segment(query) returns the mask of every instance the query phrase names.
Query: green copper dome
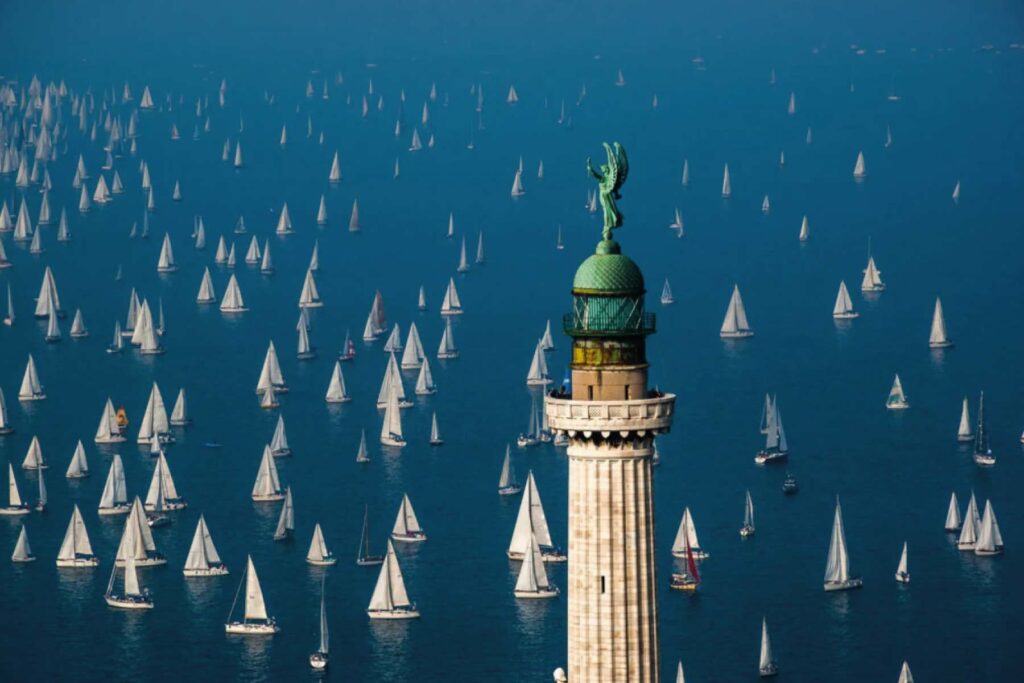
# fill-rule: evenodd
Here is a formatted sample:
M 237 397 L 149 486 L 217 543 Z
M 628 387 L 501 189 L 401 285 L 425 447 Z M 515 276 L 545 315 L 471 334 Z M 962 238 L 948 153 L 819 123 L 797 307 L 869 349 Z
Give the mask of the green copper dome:
M 639 268 L 632 259 L 622 254 L 618 243 L 613 240 L 604 240 L 597 245 L 596 253 L 587 258 L 579 267 L 574 277 L 573 284 L 573 292 L 596 294 L 640 294 L 645 291 L 644 278 Z

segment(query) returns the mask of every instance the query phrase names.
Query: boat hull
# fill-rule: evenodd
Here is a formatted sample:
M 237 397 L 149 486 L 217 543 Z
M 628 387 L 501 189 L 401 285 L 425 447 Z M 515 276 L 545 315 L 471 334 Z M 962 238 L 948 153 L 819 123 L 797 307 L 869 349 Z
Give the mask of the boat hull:
M 739 532 L 740 536 L 745 538 L 755 535 L 755 528 L 751 526 L 745 526 L 740 528 Z
M 975 555 L 980 556 L 992 556 L 1002 554 L 1003 550 L 1002 547 L 998 547 L 992 550 L 986 550 L 975 548 L 974 551 Z
M 126 503 L 109 508 L 99 508 L 97 513 L 101 516 L 114 516 L 128 514 L 132 507 Z
M 258 495 L 252 495 L 251 497 L 254 502 L 276 502 L 284 500 L 286 494 L 280 493 L 274 493 L 276 494 Z
M 145 596 L 140 596 L 136 598 L 109 595 L 105 597 L 105 601 L 109 606 L 120 609 L 136 610 L 147 609 L 152 609 L 154 605 L 152 600 Z
M 852 578 L 845 581 L 837 582 L 824 582 L 824 590 L 827 592 L 832 592 L 849 590 L 862 588 L 864 582 L 858 578 Z
M 381 620 L 401 620 L 416 619 L 420 617 L 419 611 L 414 608 L 399 609 L 397 608 L 393 610 L 366 610 L 370 619 Z
M 974 461 L 978 466 L 985 467 L 991 467 L 996 464 L 996 460 L 993 456 L 986 454 L 980 454 L 976 453 L 972 456 Z
M 383 564 L 384 560 L 383 556 L 365 556 L 367 557 L 357 558 L 356 564 L 359 566 L 377 566 Z
M 142 559 L 136 559 L 135 563 L 136 567 L 149 567 L 166 565 L 168 561 L 163 555 L 156 554 L 156 555 Z M 125 561 L 122 559 L 115 560 L 116 566 L 121 567 L 125 567 Z
M 739 339 L 750 338 L 754 336 L 754 333 L 751 331 L 740 331 L 736 332 L 720 332 L 720 338 L 725 339 Z
M 307 564 L 314 566 L 333 566 L 337 564 L 337 559 L 333 557 L 329 557 L 321 560 L 314 560 L 306 559 Z
M 318 652 L 310 655 L 309 662 L 312 669 L 319 671 L 327 670 L 328 664 L 328 657 L 326 654 Z
M 500 496 L 509 496 L 516 495 L 522 492 L 522 487 L 515 485 L 511 485 L 497 489 Z
M 908 573 L 902 572 L 895 572 L 895 581 L 902 583 L 910 583 L 910 577 Z
M 697 548 L 690 547 L 690 552 L 694 560 L 702 560 L 710 557 L 710 553 Z M 672 555 L 677 558 L 682 559 L 686 558 L 686 550 L 673 550 Z
M 778 667 L 773 664 L 762 667 L 759 668 L 759 676 L 763 678 L 776 676 L 778 673 Z
M 382 445 L 400 448 L 406 446 L 406 441 L 403 439 L 400 440 L 393 437 L 381 437 L 380 442 L 381 440 Z
M 279 629 L 274 621 L 259 623 L 233 622 L 225 624 L 225 632 L 229 634 L 244 635 L 273 635 L 279 632 Z
M 425 542 L 427 538 L 426 534 L 422 532 L 414 532 L 416 533 L 403 534 L 391 533 L 391 539 L 397 542 L 410 543 L 416 543 Z
M 552 586 L 540 588 L 536 591 L 525 591 L 515 590 L 513 595 L 517 598 L 522 599 L 549 599 L 558 597 L 560 593 L 559 588 Z
M 762 465 L 767 464 L 780 463 L 788 461 L 788 452 L 784 451 L 761 451 L 756 454 L 754 459 L 755 463 Z
M 954 344 L 950 341 L 946 341 L 942 342 L 929 342 L 929 347 L 933 349 L 940 349 L 951 348 Z
M 0 516 L 19 516 L 31 514 L 31 508 L 26 505 L 25 506 L 0 508 Z
M 217 566 L 211 566 L 206 569 L 183 569 L 183 576 L 193 578 L 198 577 L 222 576 L 230 574 L 228 568 L 224 565 Z
M 100 564 L 98 558 L 94 557 L 77 557 L 73 559 L 56 559 L 56 565 L 59 568 L 91 568 L 96 567 Z

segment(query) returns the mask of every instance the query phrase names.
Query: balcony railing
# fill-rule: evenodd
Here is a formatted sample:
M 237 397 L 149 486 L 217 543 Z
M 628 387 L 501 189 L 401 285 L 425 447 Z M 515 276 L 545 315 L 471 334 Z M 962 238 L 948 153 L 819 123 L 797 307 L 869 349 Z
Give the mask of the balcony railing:
M 576 337 L 597 336 L 633 336 L 653 334 L 656 330 L 656 315 L 651 312 L 614 313 L 612 314 L 587 312 L 582 315 L 576 313 L 564 314 L 563 319 L 563 330 L 567 335 Z

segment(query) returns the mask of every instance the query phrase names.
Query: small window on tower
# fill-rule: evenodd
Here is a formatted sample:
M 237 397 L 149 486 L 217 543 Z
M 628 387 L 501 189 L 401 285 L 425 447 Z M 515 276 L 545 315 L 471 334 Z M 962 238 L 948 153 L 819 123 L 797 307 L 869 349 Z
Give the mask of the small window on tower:
M 630 392 L 631 387 L 628 383 L 624 388 L 624 397 L 627 401 L 631 400 L 631 390 Z
M 600 578 L 601 594 L 605 594 L 605 577 L 603 574 Z
M 588 384 L 587 391 L 588 400 L 590 401 L 594 400 L 593 391 L 593 386 Z

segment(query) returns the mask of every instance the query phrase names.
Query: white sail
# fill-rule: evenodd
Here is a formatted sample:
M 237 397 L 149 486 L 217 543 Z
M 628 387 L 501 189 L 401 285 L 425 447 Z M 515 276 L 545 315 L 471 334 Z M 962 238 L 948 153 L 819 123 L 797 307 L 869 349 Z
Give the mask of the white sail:
M 291 452 L 286 433 L 285 424 L 282 416 L 279 415 L 272 438 L 270 445 L 270 449 L 273 455 L 277 456 L 290 454 Z
M 230 278 L 226 291 L 220 305 L 221 312 L 243 312 L 247 310 L 246 306 L 235 275 L 233 273 Z
M 737 338 L 754 336 L 750 328 L 745 311 L 745 309 L 737 284 L 734 287 L 723 323 L 720 330 L 720 336 L 724 338 Z
M 119 454 L 115 454 L 112 461 L 98 507 L 101 513 L 105 510 L 109 511 L 126 505 L 128 501 L 123 463 Z
M 13 465 L 9 463 L 8 465 L 9 483 L 8 487 L 9 499 L 9 508 L 19 508 L 23 506 L 24 502 L 21 497 L 14 474 Z
M 262 256 L 257 236 L 253 235 L 251 239 L 245 255 L 245 262 L 251 265 L 255 265 L 260 263 Z
M 525 195 L 525 190 L 522 181 L 522 170 L 517 170 L 515 174 L 510 196 L 517 197 Z
M 212 538 L 203 515 L 200 515 L 184 568 L 185 575 L 209 572 L 212 567 L 221 566 L 221 560 L 213 543 Z
M 831 538 L 824 580 L 826 584 L 844 584 L 850 579 L 849 562 L 840 504 L 837 498 Z
M 45 394 L 39 378 L 33 356 L 29 354 L 27 363 L 18 395 L 19 400 L 26 401 L 40 400 L 45 398 Z
M 331 558 L 331 554 L 327 547 L 320 524 L 318 522 L 315 526 L 309 549 L 307 553 L 307 562 L 314 563 L 322 563 Z
M 12 433 L 13 429 L 10 425 L 5 398 L 2 388 L 0 388 L 0 435 L 4 435 Z
M 289 212 L 287 203 L 285 202 L 282 207 L 275 230 L 276 233 L 280 235 L 285 235 L 293 232 L 293 228 Z
M 906 540 L 903 545 L 901 555 L 895 575 L 897 580 L 903 582 L 909 582 L 908 557 L 908 546 Z
M 554 545 L 549 529 L 538 488 L 531 470 L 528 474 L 515 526 L 507 552 L 510 558 L 522 559 L 528 551 L 531 536 L 535 536 L 541 546 L 550 547 Z
M 245 620 L 260 620 L 267 621 L 268 615 L 264 598 L 260 582 L 250 555 L 247 560 L 245 599 L 245 609 L 244 616 Z
M 834 306 L 833 313 L 833 317 L 837 319 L 851 319 L 856 317 L 860 314 L 854 311 L 852 301 L 850 297 L 846 286 L 845 281 L 841 281 Z
M 529 539 L 528 546 L 514 589 L 516 594 L 524 593 L 528 594 L 552 590 L 544 564 L 542 553 L 535 535 L 531 533 Z
M 394 388 L 400 408 L 406 401 L 406 394 L 403 382 L 397 361 L 395 359 L 394 353 L 390 353 L 387 366 L 385 372 L 379 391 L 377 399 L 377 408 L 385 408 L 389 400 L 390 393 Z
M 279 392 L 287 390 L 276 351 L 273 341 L 269 341 L 268 347 L 262 367 L 256 389 L 256 393 L 263 393 L 268 390 Z
M 722 187 L 721 194 L 723 198 L 729 198 L 731 195 L 731 183 L 729 169 L 728 164 L 725 164 L 723 175 Z
M 877 267 L 873 257 L 869 257 L 868 263 L 864 271 L 864 276 L 861 285 L 861 290 L 867 292 L 874 292 L 884 290 L 885 286 L 881 278 L 880 272 Z
M 204 304 L 212 303 L 216 301 L 216 295 L 208 266 L 204 272 L 196 299 L 197 303 Z
M 952 342 L 949 340 L 944 319 L 943 310 L 940 298 L 937 297 L 934 310 L 929 340 L 929 346 L 932 348 L 944 348 L 952 346 Z
M 344 378 L 340 362 L 336 361 L 335 362 L 325 400 L 329 403 L 339 403 L 348 402 L 351 398 L 347 395 Z
M 173 272 L 177 270 L 174 259 L 173 251 L 170 240 L 169 233 L 165 233 L 164 239 L 162 244 L 157 267 L 158 272 Z
M 685 508 L 672 547 L 672 554 L 677 557 L 686 557 L 686 546 L 688 540 L 691 553 L 694 557 L 699 559 L 707 556 L 709 554 L 704 551 L 701 548 L 692 514 L 687 506 Z
M 862 151 L 858 153 L 853 174 L 855 179 L 863 179 L 866 175 L 866 166 L 863 152 Z
M 461 314 L 462 310 L 461 303 L 455 283 L 451 277 L 442 302 L 441 310 L 441 314 L 446 316 L 449 315 Z
M 137 562 L 141 562 L 145 564 L 163 564 L 167 562 L 156 551 L 155 543 L 140 500 L 137 496 L 132 504 L 130 513 L 125 522 L 125 528 L 117 551 L 116 560 L 117 565 L 122 566 L 128 558 L 132 558 Z
M 253 500 L 268 499 L 280 499 L 283 495 L 276 466 L 269 444 L 264 449 L 260 465 L 252 491 Z
M 274 540 L 282 540 L 290 537 L 294 530 L 295 525 L 294 518 L 294 511 L 293 494 L 289 485 L 285 490 L 284 504 L 282 506 L 274 536 Z
M 169 503 L 174 507 L 184 507 L 180 497 L 177 491 L 164 453 L 160 451 L 158 456 L 157 465 L 153 473 L 144 506 L 146 510 L 157 511 L 162 507 L 167 508 Z M 158 501 L 163 503 L 158 505 Z
M 63 563 L 70 563 L 80 558 L 84 559 L 93 557 L 93 551 L 81 512 L 76 504 L 73 508 L 73 512 L 57 556 L 58 567 Z
M 995 516 L 994 509 L 991 504 L 991 500 L 986 502 L 980 524 L 980 528 L 975 545 L 974 550 L 977 555 L 992 555 L 1002 552 L 1003 543 L 1002 539 Z
M 342 176 L 340 165 L 339 155 L 337 151 L 335 151 L 332 161 L 329 173 L 329 182 L 334 183 L 341 182 Z
M 510 455 L 510 446 L 507 445 L 504 459 L 498 485 L 499 489 L 506 489 L 516 485 L 516 481 L 513 466 Z
M 154 381 L 149 397 L 144 415 L 140 424 L 140 429 L 137 442 L 141 444 L 149 444 L 152 439 L 169 433 L 170 424 L 163 398 L 158 386 Z
M 552 380 L 548 374 L 548 369 L 545 354 L 542 345 L 542 341 L 537 341 L 526 380 L 528 386 L 538 385 L 542 386 L 551 383 Z
M 901 667 L 900 675 L 897 683 L 914 683 L 914 679 L 909 666 L 905 660 Z
M 963 520 L 961 528 L 961 532 L 958 538 L 958 548 L 962 550 L 974 550 L 980 531 L 981 518 L 978 512 L 976 498 L 972 492 Z
M 944 525 L 944 528 L 947 532 L 952 531 L 958 531 L 961 527 L 961 519 L 959 510 L 957 497 L 954 491 L 950 500 Z
M 903 389 L 901 381 L 898 374 L 896 374 L 886 403 L 887 408 L 892 409 L 904 409 L 910 407 Z
M 959 441 L 964 442 L 973 440 L 974 436 L 972 432 L 968 398 L 965 396 L 962 403 L 962 408 L 957 436 Z
M 552 334 L 550 320 L 548 320 L 541 338 L 541 345 L 544 351 L 550 351 L 555 349 L 555 345 Z
M 445 328 L 439 346 L 437 357 L 440 359 L 450 359 L 458 357 L 459 353 L 455 344 L 453 331 L 450 317 L 445 319 Z
M 22 464 L 22 469 L 29 470 L 40 470 L 48 468 L 48 464 L 44 460 L 38 437 L 33 436 Z
M 174 405 L 169 421 L 170 425 L 181 426 L 187 425 L 191 421 L 188 416 L 185 388 L 181 388 Z
M 763 672 L 773 671 L 776 667 L 770 638 L 767 627 L 766 618 L 763 618 L 762 625 L 762 633 L 760 654 L 759 663 L 759 670 Z
M 414 392 L 418 395 L 428 395 L 436 393 L 437 389 L 435 384 L 433 378 L 428 359 L 424 357 L 419 370 Z
M 76 445 L 74 452 L 66 472 L 66 478 L 72 479 L 88 477 L 89 471 L 85 450 L 82 442 L 79 440 Z
M 416 534 L 422 534 L 423 530 L 420 524 L 407 494 L 404 494 L 392 531 L 393 535 L 406 536 Z
M 387 550 L 374 591 L 367 609 L 371 612 L 391 612 L 398 608 L 411 608 L 412 604 L 408 596 L 399 564 L 392 542 L 388 539 Z
M 426 356 L 415 321 L 410 326 L 401 360 L 401 369 L 416 369 L 422 364 Z
M 809 240 L 809 222 L 807 216 L 805 215 L 802 220 L 800 229 L 799 234 L 799 240 L 803 242 Z
M 302 308 L 322 307 L 323 305 L 315 281 L 312 269 L 306 271 L 306 274 L 301 292 L 298 305 Z

